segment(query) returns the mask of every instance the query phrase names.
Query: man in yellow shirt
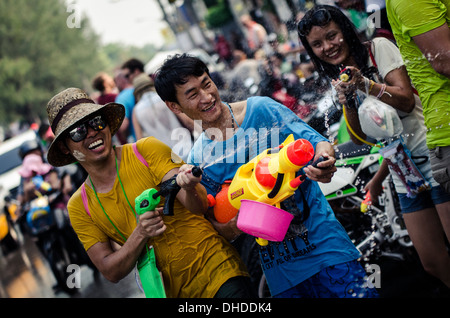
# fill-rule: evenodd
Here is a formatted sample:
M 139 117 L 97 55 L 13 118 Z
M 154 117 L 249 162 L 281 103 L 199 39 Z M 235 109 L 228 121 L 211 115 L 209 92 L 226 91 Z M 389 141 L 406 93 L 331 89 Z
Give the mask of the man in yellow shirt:
M 131 272 L 146 244 L 154 246 L 158 269 L 162 272 L 167 297 L 252 297 L 247 272 L 238 254 L 224 238 L 218 234 L 203 216 L 207 209 L 206 191 L 200 183 L 201 177 L 195 177 L 191 172 L 192 166 L 183 165 L 181 161 L 174 160 L 170 148 L 153 137 L 141 139 L 134 145 L 113 146 L 112 138 L 122 123 L 125 113 L 124 106 L 114 103 L 96 105 L 85 92 L 76 88 L 69 88 L 54 96 L 47 105 L 47 112 L 55 138 L 48 152 L 48 162 L 55 166 L 65 165 L 78 161 L 90 175 L 83 186 L 74 193 L 68 205 L 71 222 L 93 263 L 107 279 L 117 282 Z M 159 189 L 160 184 L 177 174 L 176 181 L 181 188 L 176 197 L 173 216 L 161 215 L 161 207 L 137 216 L 134 207 L 135 198 L 148 188 Z

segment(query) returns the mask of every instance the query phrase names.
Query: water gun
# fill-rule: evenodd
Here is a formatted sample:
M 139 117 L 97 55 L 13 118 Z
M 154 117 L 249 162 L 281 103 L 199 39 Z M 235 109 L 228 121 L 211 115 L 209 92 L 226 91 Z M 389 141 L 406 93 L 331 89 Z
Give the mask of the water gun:
M 372 204 L 372 200 L 371 198 L 370 191 L 368 191 L 365 196 L 365 199 L 361 202 L 360 209 L 362 213 L 366 213 L 369 209 Z
M 339 79 L 343 82 L 346 82 L 352 79 L 352 73 L 350 69 L 346 68 L 342 69 L 339 75 Z M 347 93 L 345 95 L 347 101 L 347 105 L 351 108 L 357 108 L 358 106 L 354 97 L 354 94 L 351 92 Z
M 42 190 L 43 191 L 48 192 L 52 190 L 50 183 L 46 182 L 41 175 L 37 175 L 32 178 L 32 181 L 38 190 Z
M 135 209 L 137 214 L 141 215 L 146 212 L 155 210 L 160 202 L 162 196 L 166 198 L 163 210 L 163 214 L 169 216 L 174 215 L 173 211 L 174 201 L 176 196 L 181 188 L 177 183 L 176 180 L 177 175 L 174 176 L 162 183 L 159 191 L 153 188 L 148 189 L 143 191 L 139 196 L 135 198 Z M 146 253 L 142 254 L 138 261 L 138 269 L 145 295 L 148 298 L 165 298 L 166 296 L 162 280 L 156 265 L 156 260 L 154 248 L 151 246 L 146 248 Z M 192 167 L 192 174 L 197 177 L 202 176 L 202 169 L 198 167 Z
M 237 213 L 240 207 L 242 199 L 252 200 L 279 207 L 281 202 L 292 195 L 307 177 L 303 174 L 296 177 L 296 172 L 306 165 L 314 156 L 314 149 L 311 143 L 304 139 L 295 140 L 291 133 L 282 144 L 277 147 L 268 149 L 261 153 L 246 164 L 242 165 L 236 172 L 232 181 L 223 185 L 221 190 L 215 197 L 209 196 L 209 206 L 214 208 L 214 214 L 217 221 L 221 223 L 225 223 L 232 219 Z M 325 160 L 322 157 L 320 161 Z
M 163 210 L 163 214 L 169 216 L 174 215 L 173 211 L 174 203 L 176 196 L 181 188 L 177 183 L 176 180 L 177 175 L 174 176 L 162 183 L 159 191 L 153 188 L 148 189 L 143 191 L 139 196 L 135 198 L 135 209 L 137 214 L 140 215 L 148 211 L 153 211 L 157 207 L 160 202 L 161 196 L 165 197 L 165 202 Z M 200 177 L 202 174 L 202 169 L 198 167 L 192 167 L 192 174 L 196 177 Z
M 346 68 L 344 68 L 340 73 L 339 78 L 342 82 L 346 82 L 352 79 L 352 73 L 350 69 Z

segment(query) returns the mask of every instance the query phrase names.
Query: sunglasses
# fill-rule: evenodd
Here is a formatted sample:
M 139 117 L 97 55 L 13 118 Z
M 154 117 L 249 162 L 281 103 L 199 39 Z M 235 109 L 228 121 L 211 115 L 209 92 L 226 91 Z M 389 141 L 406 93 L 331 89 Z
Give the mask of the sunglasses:
M 307 36 L 311 30 L 312 26 L 323 26 L 327 24 L 331 21 L 331 16 L 330 12 L 325 9 L 320 9 L 311 15 L 311 17 L 302 19 L 298 24 L 298 32 L 300 36 Z
M 106 127 L 106 123 L 102 116 L 100 115 L 90 119 L 80 124 L 71 130 L 69 132 L 69 137 L 75 142 L 79 142 L 85 139 L 87 135 L 88 131 L 88 126 L 92 128 L 93 130 L 98 131 L 102 130 Z

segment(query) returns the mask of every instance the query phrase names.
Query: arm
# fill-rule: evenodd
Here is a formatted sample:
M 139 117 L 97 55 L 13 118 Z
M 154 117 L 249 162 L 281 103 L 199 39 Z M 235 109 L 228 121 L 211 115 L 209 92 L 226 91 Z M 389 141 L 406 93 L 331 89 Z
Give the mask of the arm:
M 318 181 L 325 183 L 329 183 L 337 169 L 335 166 L 336 159 L 335 158 L 335 152 L 333 148 L 332 144 L 327 141 L 321 141 L 316 146 L 314 160 L 315 161 L 322 156 L 329 159 L 322 162 L 318 163 L 317 168 L 310 165 L 304 168 L 304 171 L 307 177 L 313 180 Z
M 372 202 L 378 202 L 378 198 L 382 191 L 382 183 L 387 176 L 389 175 L 389 171 L 388 166 L 385 160 L 384 160 L 381 165 L 379 169 L 372 179 L 368 182 L 364 189 L 366 191 L 370 191 L 371 195 L 371 198 Z
M 385 75 L 386 88 L 385 92 L 380 98 L 380 100 L 403 112 L 411 112 L 415 106 L 415 101 L 411 85 L 410 79 L 404 66 L 394 69 Z M 356 134 L 361 138 L 365 140 L 367 138 L 366 134 L 362 131 L 359 120 L 357 109 L 351 108 L 347 106 L 345 95 L 350 92 L 354 92 L 357 88 L 364 92 L 366 91 L 366 86 L 369 81 L 360 72 L 356 67 L 348 67 L 352 72 L 352 78 L 347 82 L 337 81 L 333 80 L 332 83 L 338 93 L 340 103 L 344 104 L 346 116 L 348 123 Z M 374 83 L 368 94 L 376 97 L 381 92 L 383 84 Z M 347 127 L 351 140 L 358 145 L 363 143 L 354 136 L 354 135 Z
M 442 25 L 434 29 L 419 35 L 412 37 L 414 42 L 428 60 L 435 71 L 440 74 L 450 78 L 450 29 L 446 22 Z
M 208 206 L 207 196 L 206 190 L 203 185 L 200 185 L 201 177 L 195 177 L 191 172 L 193 166 L 185 164 L 179 168 L 170 170 L 163 178 L 162 181 L 163 182 L 178 174 L 176 178 L 177 183 L 181 188 L 176 197 L 188 210 L 194 213 L 203 215 L 207 212 Z
M 379 99 L 383 102 L 399 110 L 406 112 L 410 112 L 414 109 L 415 103 L 410 79 L 407 73 L 405 66 L 394 69 L 387 73 L 384 79 L 386 86 L 385 92 Z M 333 85 L 334 85 L 339 94 L 343 94 L 356 91 L 356 88 L 366 93 L 366 86 L 369 82 L 369 80 L 363 76 L 357 68 L 349 66 L 347 68 L 351 70 L 352 76 L 348 82 L 337 81 L 333 81 Z M 375 97 L 378 96 L 382 89 L 383 83 L 374 83 L 368 94 Z
M 166 227 L 160 215 L 161 208 L 158 208 L 154 211 L 147 212 L 139 216 L 139 221 L 135 229 L 121 248 L 116 250 L 111 242 L 98 242 L 88 249 L 87 253 L 94 264 L 107 279 L 115 283 L 119 281 L 131 272 L 146 243 L 150 237 L 158 236 L 164 232 Z

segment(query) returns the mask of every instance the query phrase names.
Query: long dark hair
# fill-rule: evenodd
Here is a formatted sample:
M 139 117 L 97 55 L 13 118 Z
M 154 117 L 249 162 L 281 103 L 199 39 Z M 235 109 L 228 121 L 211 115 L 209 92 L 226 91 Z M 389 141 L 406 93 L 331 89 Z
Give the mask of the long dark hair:
M 345 40 L 349 47 L 350 52 L 362 73 L 371 79 L 373 70 L 369 69 L 367 62 L 369 57 L 368 49 L 361 41 L 358 36 L 356 29 L 352 22 L 347 18 L 339 8 L 327 5 L 318 5 L 306 12 L 301 21 L 312 21 L 312 17 L 317 11 L 322 10 L 328 11 L 331 17 L 331 21 L 333 21 L 338 25 L 342 32 Z M 340 67 L 325 62 L 318 58 L 313 51 L 306 38 L 306 34 L 302 34 L 298 31 L 299 38 L 302 43 L 320 75 L 333 79 L 337 79 L 340 72 Z

